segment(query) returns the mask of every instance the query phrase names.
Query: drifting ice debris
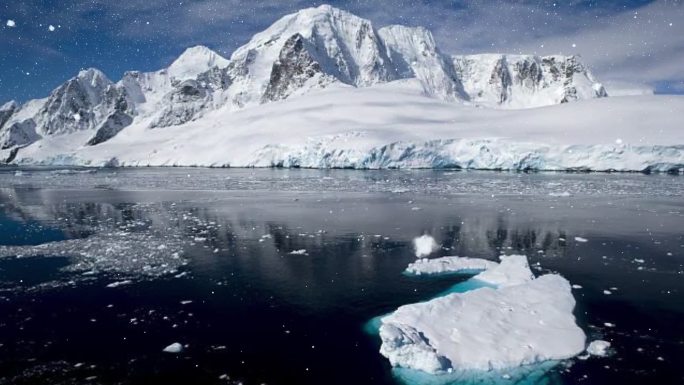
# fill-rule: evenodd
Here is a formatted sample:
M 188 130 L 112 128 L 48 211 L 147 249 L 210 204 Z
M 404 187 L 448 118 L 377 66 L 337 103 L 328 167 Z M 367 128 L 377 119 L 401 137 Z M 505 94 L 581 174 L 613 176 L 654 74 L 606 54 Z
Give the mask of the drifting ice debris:
M 88 237 L 27 246 L 0 246 L 0 258 L 21 255 L 25 257 L 45 256 L 43 257 L 62 256 L 69 257 L 71 263 L 62 270 L 71 272 L 114 273 L 132 277 L 153 278 L 169 274 L 176 274 L 180 268 L 188 262 L 177 254 L 182 251 L 183 241 L 179 238 L 160 234 L 111 231 L 97 234 Z M 160 248 L 162 244 L 167 248 Z
M 427 256 L 438 249 L 439 249 L 439 245 L 432 236 L 426 234 L 419 237 L 413 239 L 413 243 L 416 257 L 421 258 Z
M 176 342 L 169 345 L 163 349 L 163 352 L 175 354 L 181 353 L 184 349 L 182 344 Z
M 298 250 L 294 250 L 287 254 L 294 255 L 308 255 L 306 249 L 300 249 Z
M 582 243 L 584 243 L 588 242 L 588 239 L 581 237 L 574 237 L 575 241 Z

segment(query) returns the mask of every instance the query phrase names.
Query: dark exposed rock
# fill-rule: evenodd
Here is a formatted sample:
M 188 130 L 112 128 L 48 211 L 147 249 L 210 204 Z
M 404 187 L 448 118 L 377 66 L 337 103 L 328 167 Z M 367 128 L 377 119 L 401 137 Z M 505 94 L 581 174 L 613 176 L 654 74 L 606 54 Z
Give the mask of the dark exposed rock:
M 499 96 L 499 103 L 502 103 L 508 100 L 509 94 L 509 90 L 512 84 L 511 76 L 508 69 L 505 57 L 498 60 L 494 68 L 490 77 L 489 83 L 496 89 Z
M 108 116 L 101 124 L 94 135 L 86 144 L 92 146 L 106 141 L 110 139 L 120 132 L 123 129 L 128 126 L 133 122 L 133 118 L 129 115 L 122 111 L 117 110 Z
M 232 78 L 229 72 L 229 68 L 224 68 L 214 67 L 209 70 L 205 72 L 198 75 L 197 80 L 200 84 L 205 87 L 209 87 L 214 89 L 227 90 L 232 83 Z
M 269 82 L 266 90 L 262 98 L 262 102 L 275 101 L 285 99 L 295 90 L 301 87 L 308 81 L 317 75 L 322 73 L 320 65 L 307 50 L 306 42 L 300 34 L 295 34 L 286 41 L 280 52 L 278 60 L 273 65 Z
M 182 124 L 192 120 L 199 116 L 211 99 L 211 88 L 201 84 L 196 80 L 189 79 L 175 84 L 172 92 L 165 96 L 167 102 L 165 107 L 157 119 L 151 125 L 152 128 L 165 127 Z

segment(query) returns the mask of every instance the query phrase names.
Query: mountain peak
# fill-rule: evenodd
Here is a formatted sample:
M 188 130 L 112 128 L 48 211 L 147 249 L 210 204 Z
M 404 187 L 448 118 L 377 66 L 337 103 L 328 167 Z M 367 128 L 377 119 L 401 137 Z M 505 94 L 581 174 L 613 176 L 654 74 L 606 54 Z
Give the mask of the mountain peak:
M 215 66 L 224 67 L 228 65 L 229 61 L 214 51 L 205 46 L 198 45 L 186 49 L 167 69 L 169 76 L 182 80 L 194 78 L 199 74 L 206 71 Z
M 90 68 L 80 70 L 76 77 L 76 79 L 80 80 L 84 80 L 93 84 L 102 82 L 106 83 L 110 82 L 106 75 L 100 70 L 92 67 Z
M 11 100 L 1 105 L 0 106 L 0 111 L 4 111 L 13 110 L 17 108 L 18 106 L 17 102 L 15 100 Z

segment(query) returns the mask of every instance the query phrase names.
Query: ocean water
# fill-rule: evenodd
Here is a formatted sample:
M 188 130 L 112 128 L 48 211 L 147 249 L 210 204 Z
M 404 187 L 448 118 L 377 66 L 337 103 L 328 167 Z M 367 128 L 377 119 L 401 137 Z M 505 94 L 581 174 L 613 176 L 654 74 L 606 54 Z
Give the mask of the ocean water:
M 0 169 L 0 383 L 14 384 L 317 384 L 425 384 L 470 383 L 603 384 L 684 383 L 684 332 L 680 326 L 684 315 L 684 177 L 664 175 L 462 172 L 434 171 L 256 170 L 157 168 L 100 170 Z M 577 321 L 590 339 L 610 340 L 614 351 L 609 357 L 569 360 L 513 372 L 510 380 L 499 373 L 477 374 L 454 379 L 395 369 L 379 353 L 379 342 L 368 323 L 402 305 L 469 288 L 466 275 L 415 277 L 402 272 L 415 258 L 411 240 L 427 232 L 443 247 L 429 257 L 453 255 L 493 259 L 502 254 L 527 254 L 536 275 L 556 271 L 581 288 L 575 291 Z M 180 354 L 163 353 L 163 348 L 177 341 L 185 346 Z

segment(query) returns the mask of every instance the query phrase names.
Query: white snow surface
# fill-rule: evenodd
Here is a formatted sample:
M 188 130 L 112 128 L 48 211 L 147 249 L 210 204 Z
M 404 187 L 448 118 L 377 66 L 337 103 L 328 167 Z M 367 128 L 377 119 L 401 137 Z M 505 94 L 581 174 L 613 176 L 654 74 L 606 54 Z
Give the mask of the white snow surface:
M 498 263 L 484 259 L 453 256 L 448 256 L 432 259 L 423 258 L 409 264 L 405 271 L 407 273 L 419 275 L 426 274 L 438 274 L 464 272 L 482 271 L 494 268 Z
M 292 99 L 235 112 L 228 109 L 209 112 L 200 119 L 176 126 L 149 130 L 144 122 L 135 122 L 110 140 L 95 146 L 82 146 L 93 135 L 90 131 L 46 137 L 19 151 L 13 163 L 24 164 L 74 165 L 164 166 L 179 165 L 194 166 L 348 168 L 436 168 L 451 167 L 514 170 L 568 170 L 669 171 L 684 168 L 684 140 L 678 112 L 684 111 L 684 96 L 646 96 L 596 99 L 528 110 L 494 110 L 454 104 L 423 96 L 420 83 L 412 79 L 363 88 L 336 86 Z M 624 141 L 620 146 L 614 143 L 618 136 Z M 9 154 L 0 151 L 0 160 Z
M 508 283 L 497 288 L 486 287 L 462 293 L 453 293 L 426 302 L 406 305 L 382 319 L 379 333 L 382 341 L 380 352 L 396 367 L 415 369 L 431 373 L 442 373 L 450 370 L 486 370 L 510 368 L 547 361 L 570 358 L 584 351 L 586 338 L 582 330 L 576 325 L 573 313 L 575 302 L 569 282 L 557 274 L 549 274 L 517 284 Z M 519 258 L 503 259 L 501 264 L 493 269 L 518 269 Z M 518 274 L 500 274 L 509 277 Z
M 422 235 L 422 236 L 414 238 L 413 243 L 416 257 L 421 258 L 429 255 L 438 249 L 439 245 L 433 237 L 427 234 Z
M 168 75 L 176 79 L 181 80 L 194 79 L 198 74 L 206 71 L 213 67 L 225 68 L 229 63 L 229 60 L 219 55 L 219 54 L 204 46 L 198 45 L 187 49 L 168 67 L 167 71 Z

